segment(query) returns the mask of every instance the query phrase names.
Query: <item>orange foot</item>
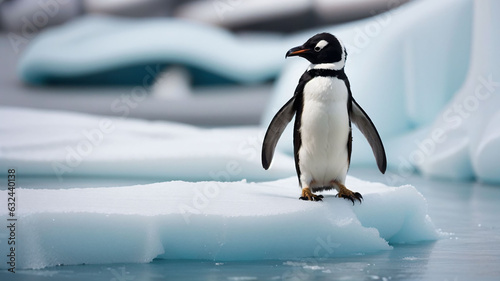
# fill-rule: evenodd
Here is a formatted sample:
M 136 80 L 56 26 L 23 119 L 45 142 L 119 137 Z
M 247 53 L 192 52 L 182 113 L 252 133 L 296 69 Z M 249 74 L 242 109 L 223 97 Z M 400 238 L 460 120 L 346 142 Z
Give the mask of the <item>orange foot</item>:
M 302 200 L 315 201 L 322 201 L 323 195 L 316 195 L 311 192 L 310 188 L 307 187 L 302 189 L 302 194 L 300 198 L 298 198 Z

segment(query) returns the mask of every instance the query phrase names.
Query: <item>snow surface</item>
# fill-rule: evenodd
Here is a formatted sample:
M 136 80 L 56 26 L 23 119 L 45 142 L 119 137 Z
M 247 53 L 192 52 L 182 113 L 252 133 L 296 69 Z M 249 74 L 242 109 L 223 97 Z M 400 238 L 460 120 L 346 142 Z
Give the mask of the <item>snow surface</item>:
M 232 181 L 245 179 L 262 181 L 284 178 L 295 174 L 292 158 L 280 153 L 275 154 L 272 170 L 266 171 L 261 167 L 260 152 L 265 129 L 256 127 L 213 129 L 203 129 L 171 122 L 155 122 L 132 119 L 89 115 L 76 113 L 5 107 L 0 107 L 0 119 L 9 121 L 0 123 L 0 173 L 6 173 L 7 169 L 14 168 L 23 175 L 55 175 L 61 180 L 70 176 L 143 177 L 154 178 L 160 180 L 181 180 L 194 181 L 201 180 Z
M 499 33 L 500 29 L 500 3 L 496 1 L 447 0 L 443 1 L 413 1 L 398 8 L 370 18 L 337 27 L 323 28 L 292 36 L 286 43 L 296 40 L 288 48 L 304 43 L 313 33 L 325 31 L 337 35 L 346 45 L 348 54 L 346 69 L 354 97 L 373 120 L 385 144 L 389 168 L 402 178 L 414 169 L 420 170 L 424 175 L 454 179 L 472 179 L 500 183 L 499 165 L 497 160 L 500 156 L 500 128 L 496 126 L 500 113 L 500 56 L 497 51 L 500 47 Z M 272 100 L 264 115 L 262 125 L 267 126 L 276 112 L 293 94 L 299 78 L 309 63 L 301 58 L 288 60 L 280 77 L 277 82 Z M 375 165 L 375 161 L 368 144 L 360 132 L 353 129 L 353 152 L 351 165 Z M 292 154 L 292 134 L 290 125 L 278 145 L 279 150 Z
M 362 204 L 352 205 L 349 201 L 334 197 L 335 192 L 326 192 L 323 202 L 302 201 L 298 199 L 300 193 L 295 176 L 282 180 L 261 183 L 208 181 L 195 183 L 175 181 L 143 185 L 99 188 L 47 189 L 16 189 L 18 198 L 16 244 L 17 268 L 40 268 L 62 264 L 145 263 L 157 258 L 172 259 L 200 259 L 220 261 L 271 259 L 294 259 L 308 257 L 318 258 L 367 254 L 391 249 L 390 243 L 412 243 L 420 241 L 438 239 L 440 235 L 435 229 L 427 213 L 427 202 L 413 186 L 389 187 L 379 183 L 369 183 L 349 176 L 345 185 L 363 194 L 364 200 Z M 0 220 L 6 221 L 7 215 L 6 200 L 0 200 Z M 9 232 L 3 226 L 0 230 L 0 245 L 5 246 Z M 0 257 L 0 268 L 6 268 L 6 254 Z M 6 198 L 8 191 L 0 191 L 1 198 Z

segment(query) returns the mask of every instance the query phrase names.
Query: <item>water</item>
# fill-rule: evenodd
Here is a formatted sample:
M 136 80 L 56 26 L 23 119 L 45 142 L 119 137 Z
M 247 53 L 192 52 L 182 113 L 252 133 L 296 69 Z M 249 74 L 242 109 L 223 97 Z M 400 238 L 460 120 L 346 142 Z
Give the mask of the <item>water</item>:
M 404 178 L 404 183 L 413 184 L 427 199 L 429 206 L 428 212 L 436 226 L 448 234 L 445 238 L 431 243 L 393 245 L 393 250 L 371 255 L 362 255 L 343 258 L 251 261 L 245 262 L 167 260 L 156 260 L 147 264 L 123 264 L 60 266 L 36 270 L 18 270 L 15 275 L 5 271 L 0 272 L 0 280 L 101 280 L 112 281 L 155 280 L 500 280 L 500 200 L 500 187 L 470 182 L 456 182 L 429 180 L 416 175 Z M 111 186 L 132 183 L 147 183 L 147 180 L 115 180 L 96 179 L 92 181 L 85 179 L 74 179 L 72 183 L 65 180 L 65 185 L 74 186 Z M 351 169 L 350 174 L 363 179 L 387 183 L 386 179 L 374 169 Z M 39 186 L 60 188 L 52 178 L 39 178 L 37 179 L 24 179 L 24 187 Z

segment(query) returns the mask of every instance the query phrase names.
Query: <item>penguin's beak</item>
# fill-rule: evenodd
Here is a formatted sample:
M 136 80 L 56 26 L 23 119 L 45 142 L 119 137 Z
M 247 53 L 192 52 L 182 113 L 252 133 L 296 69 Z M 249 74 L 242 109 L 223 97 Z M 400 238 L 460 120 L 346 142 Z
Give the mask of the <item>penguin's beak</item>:
M 303 46 L 299 46 L 291 49 L 286 53 L 285 58 L 289 57 L 290 56 L 297 56 L 299 55 L 307 52 L 311 50 L 306 48 L 303 47 Z

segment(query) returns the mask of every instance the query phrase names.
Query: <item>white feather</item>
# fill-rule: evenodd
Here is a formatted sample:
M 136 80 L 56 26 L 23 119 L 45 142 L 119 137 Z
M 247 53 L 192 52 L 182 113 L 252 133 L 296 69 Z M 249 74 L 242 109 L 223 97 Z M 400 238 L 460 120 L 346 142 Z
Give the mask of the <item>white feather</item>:
M 345 53 L 343 53 L 341 59 L 341 61 L 333 63 L 329 63 L 311 64 L 308 68 L 308 70 L 315 69 L 337 70 L 344 68 L 345 64 Z
M 347 106 L 348 92 L 344 81 L 333 77 L 315 77 L 306 84 L 304 88 L 304 104 L 301 121 L 301 134 L 302 144 L 299 150 L 299 165 L 301 172 L 301 179 L 302 187 L 315 187 L 330 186 L 330 183 L 333 179 L 344 183 L 348 167 L 348 160 L 347 143 L 350 130 Z M 315 184 L 310 185 L 313 180 Z

